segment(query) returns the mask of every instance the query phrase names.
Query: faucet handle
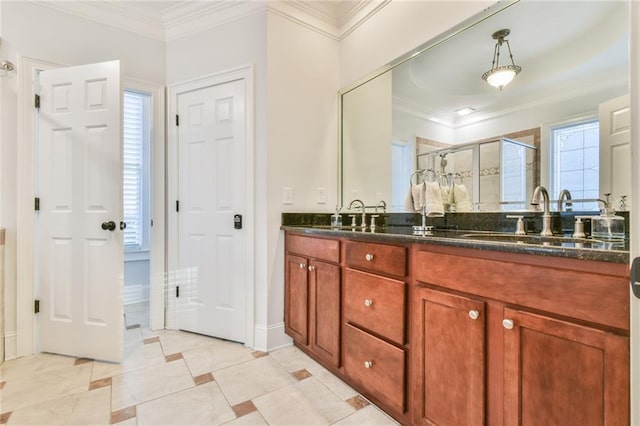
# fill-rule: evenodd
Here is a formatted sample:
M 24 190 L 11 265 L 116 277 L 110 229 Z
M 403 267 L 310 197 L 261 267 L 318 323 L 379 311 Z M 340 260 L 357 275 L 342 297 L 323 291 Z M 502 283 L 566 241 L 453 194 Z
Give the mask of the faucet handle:
M 574 231 L 572 235 L 572 238 L 586 238 L 586 235 L 584 231 L 584 224 L 583 219 L 590 219 L 594 216 L 589 216 L 577 215 L 579 216 L 575 216 Z
M 356 215 L 354 214 L 350 214 L 349 216 L 351 219 L 351 227 L 354 228 L 357 226 L 356 223 Z
M 506 215 L 506 218 L 517 219 L 515 234 L 516 235 L 526 235 L 525 229 L 524 226 L 523 215 Z

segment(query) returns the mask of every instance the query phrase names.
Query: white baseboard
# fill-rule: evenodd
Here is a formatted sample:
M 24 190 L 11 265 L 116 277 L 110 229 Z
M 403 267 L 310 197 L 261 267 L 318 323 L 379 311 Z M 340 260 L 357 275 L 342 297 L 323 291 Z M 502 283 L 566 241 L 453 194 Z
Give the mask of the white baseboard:
M 17 358 L 17 337 L 16 333 L 7 333 L 5 335 L 4 346 L 5 354 L 4 360 L 9 360 Z
M 282 347 L 290 346 L 292 343 L 292 339 L 285 334 L 284 322 L 268 325 L 260 324 L 256 324 L 255 328 L 254 343 L 254 349 L 260 351 L 267 352 L 275 350 Z

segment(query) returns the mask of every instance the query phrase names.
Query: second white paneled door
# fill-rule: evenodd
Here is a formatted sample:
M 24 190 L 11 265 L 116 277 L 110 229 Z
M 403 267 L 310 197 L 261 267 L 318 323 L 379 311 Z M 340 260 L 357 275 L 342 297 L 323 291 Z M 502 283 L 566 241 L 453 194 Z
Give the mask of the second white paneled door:
M 178 222 L 178 270 L 176 276 L 176 325 L 180 329 L 245 343 L 246 333 L 246 232 L 239 226 L 235 227 L 235 216 L 245 212 L 246 177 L 245 80 L 240 79 L 179 94 L 177 99 L 178 127 L 178 199 L 179 203 Z

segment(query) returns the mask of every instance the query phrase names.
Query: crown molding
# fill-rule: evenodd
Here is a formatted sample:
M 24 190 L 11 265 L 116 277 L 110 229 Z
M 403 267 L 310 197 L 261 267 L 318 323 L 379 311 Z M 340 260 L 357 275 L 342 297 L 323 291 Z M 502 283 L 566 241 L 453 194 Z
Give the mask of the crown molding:
M 75 1 L 54 1 L 34 0 L 33 3 L 51 9 L 94 21 L 117 28 L 129 31 L 154 39 L 164 41 L 165 39 L 165 31 L 160 21 L 140 13 L 134 9 L 127 7 L 125 2 L 89 1 L 85 0 Z
M 393 0 L 361 0 L 343 15 L 343 19 L 339 22 L 340 34 L 339 40 L 342 40 L 367 21 L 381 10 Z
M 268 8 L 268 3 L 260 1 L 245 1 L 203 2 L 197 1 L 191 2 L 187 1 L 179 4 L 163 12 L 162 17 L 166 41 L 174 40 L 191 35 L 235 21 L 267 10 Z
M 310 12 L 312 8 L 299 1 L 277 1 L 268 3 L 268 10 L 273 13 L 325 36 L 336 41 L 340 40 L 340 33 L 338 28 L 331 21 L 331 17 L 321 13 L 316 10 L 312 15 Z
M 340 41 L 373 16 L 393 0 L 362 0 L 335 5 L 336 14 L 332 14 L 327 10 L 320 10 L 304 0 L 224 1 L 186 1 L 180 2 L 161 11 L 158 18 L 151 17 L 122 1 L 117 2 L 84 0 L 70 1 L 30 0 L 38 5 L 128 31 L 147 37 L 165 42 L 187 36 L 265 11 L 269 11 L 332 39 Z

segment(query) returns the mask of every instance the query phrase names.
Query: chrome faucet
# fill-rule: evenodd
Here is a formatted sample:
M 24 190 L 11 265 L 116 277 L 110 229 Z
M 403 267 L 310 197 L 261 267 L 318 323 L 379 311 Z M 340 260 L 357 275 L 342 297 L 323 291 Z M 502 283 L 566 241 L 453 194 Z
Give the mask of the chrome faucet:
M 542 217 L 542 230 L 540 234 L 542 236 L 552 236 L 553 234 L 551 230 L 551 216 L 549 206 L 549 198 L 548 191 L 542 186 L 537 186 L 534 191 L 530 204 L 536 206 L 540 204 L 540 194 L 543 198 L 544 209 Z
M 361 208 L 362 214 L 361 229 L 364 230 L 367 228 L 366 223 L 366 209 L 365 205 L 362 200 L 358 199 L 353 199 L 355 200 L 352 200 L 349 206 L 349 210 L 353 209 L 354 204 L 359 203 L 359 207 Z
M 560 193 L 558 197 L 558 212 L 562 212 L 562 205 L 566 198 L 566 204 L 565 211 L 569 212 L 572 211 L 572 206 L 573 204 L 571 194 L 569 190 L 565 189 L 563 189 Z
M 385 201 L 384 200 L 380 200 L 382 201 L 379 201 L 375 208 L 377 213 L 378 208 L 382 208 L 383 213 L 386 213 L 386 208 L 387 206 Z

